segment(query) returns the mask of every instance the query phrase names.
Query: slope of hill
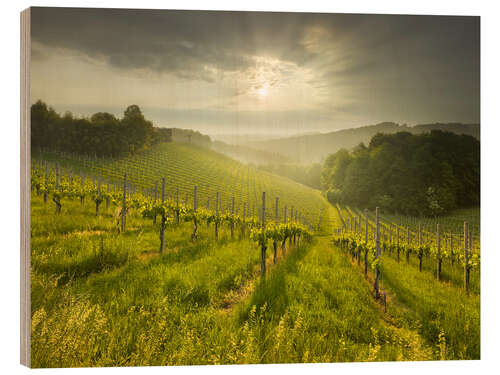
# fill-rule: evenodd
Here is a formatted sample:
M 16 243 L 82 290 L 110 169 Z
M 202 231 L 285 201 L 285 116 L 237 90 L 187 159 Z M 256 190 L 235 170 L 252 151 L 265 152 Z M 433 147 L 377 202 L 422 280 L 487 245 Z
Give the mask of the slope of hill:
M 213 141 L 211 144 L 212 149 L 243 163 L 250 164 L 278 164 L 290 162 L 290 159 L 279 154 L 262 150 L 257 150 L 247 146 L 227 143 L 219 141 Z
M 292 207 L 312 224 L 318 220 L 320 211 L 324 209 L 326 202 L 319 191 L 312 189 L 283 177 L 278 176 L 241 163 L 212 150 L 194 145 L 173 142 L 159 144 L 144 152 L 128 157 L 113 159 L 86 159 L 72 156 L 49 153 L 34 153 L 32 164 L 36 169 L 40 162 L 58 163 L 60 167 L 73 170 L 77 174 L 88 174 L 92 176 L 101 176 L 105 184 L 121 184 L 124 174 L 127 173 L 127 179 L 135 188 L 143 191 L 147 194 L 152 194 L 156 182 L 158 194 L 161 187 L 161 178 L 166 176 L 166 198 L 174 199 L 178 187 L 180 200 L 192 204 L 194 187 L 197 187 L 198 206 L 214 209 L 217 191 L 219 195 L 220 206 L 225 211 L 231 207 L 233 196 L 235 200 L 235 211 L 242 213 L 244 205 L 248 216 L 259 213 L 262 200 L 262 192 L 267 192 L 267 213 L 270 218 L 275 218 L 275 198 L 279 198 L 280 217 L 282 217 L 284 207 L 288 206 L 288 216 Z
M 417 125 L 411 127 L 390 122 L 379 123 L 379 124 L 337 131 L 328 133 L 298 136 L 273 140 L 258 142 L 252 142 L 247 145 L 260 150 L 278 153 L 293 160 L 303 162 L 317 162 L 321 161 L 328 155 L 337 151 L 342 148 L 350 149 L 362 142 L 367 143 L 376 133 L 388 133 L 388 134 L 405 131 L 416 134 L 433 130 L 440 130 L 449 131 L 454 133 L 471 135 L 478 139 L 480 136 L 480 126 L 476 124 L 464 124 L 454 123 L 440 124 L 442 123 Z

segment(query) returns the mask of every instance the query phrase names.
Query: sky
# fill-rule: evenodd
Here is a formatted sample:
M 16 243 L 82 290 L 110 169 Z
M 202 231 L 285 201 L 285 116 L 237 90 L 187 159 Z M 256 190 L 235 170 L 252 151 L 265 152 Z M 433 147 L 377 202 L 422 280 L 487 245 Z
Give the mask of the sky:
M 32 8 L 31 101 L 42 100 L 60 112 L 70 111 L 77 115 L 88 116 L 96 112 L 107 111 L 121 117 L 127 105 L 137 104 L 155 126 L 189 128 L 211 135 L 224 134 L 244 135 L 249 134 L 283 136 L 301 133 L 324 132 L 390 121 L 412 125 L 422 123 L 447 122 L 480 123 L 480 17 L 440 16 L 235 12 L 69 8 Z

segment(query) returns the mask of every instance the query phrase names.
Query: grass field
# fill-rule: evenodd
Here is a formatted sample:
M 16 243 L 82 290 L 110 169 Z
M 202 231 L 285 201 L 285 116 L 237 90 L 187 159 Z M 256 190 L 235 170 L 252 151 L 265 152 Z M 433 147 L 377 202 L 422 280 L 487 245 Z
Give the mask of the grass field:
M 394 253 L 390 254 L 386 251 L 380 253 L 381 290 L 389 297 L 389 305 L 388 310 L 396 324 L 403 321 L 417 328 L 421 336 L 432 345 L 440 348 L 440 358 L 447 359 L 480 359 L 480 267 L 473 268 L 470 275 L 469 294 L 464 291 L 464 266 L 456 260 L 453 266 L 447 258 L 442 264 L 441 282 L 437 280 L 436 275 L 437 266 L 436 260 L 431 257 L 423 257 L 423 265 L 422 272 L 419 271 L 418 260 L 416 254 L 411 254 L 408 262 L 403 252 L 399 261 Z M 344 218 L 349 217 L 359 211 L 348 208 L 339 207 L 340 214 Z M 458 221 L 464 217 L 460 215 L 456 218 L 447 217 L 443 220 Z M 357 267 L 363 273 L 363 264 Z
M 118 231 L 119 206 L 102 207 L 99 217 L 90 198 L 83 207 L 77 199 L 63 199 L 62 213 L 56 214 L 51 200 L 44 204 L 42 197 L 32 193 L 31 204 L 31 355 L 33 367 L 115 366 L 319 362 L 479 359 L 479 274 L 471 278 L 471 292 L 468 296 L 461 290 L 459 273 L 443 267 L 444 282 L 438 282 L 433 275 L 431 263 L 424 263 L 424 272 L 418 272 L 414 258 L 409 265 L 387 256 L 382 258 L 382 287 L 388 298 L 387 307 L 374 299 L 371 270 L 366 279 L 360 267 L 332 243 L 332 229 L 341 226 L 338 212 L 316 191 L 284 179 L 256 171 L 206 150 L 198 150 L 188 145 L 170 145 L 157 151 L 170 161 L 177 152 L 177 174 L 168 172 L 170 167 L 150 167 L 141 188 L 149 189 L 164 172 L 171 181 L 187 184 L 202 186 L 196 178 L 212 181 L 209 193 L 220 189 L 226 196 L 231 193 L 231 183 L 239 181 L 238 199 L 258 203 L 251 190 L 265 189 L 280 196 L 280 203 L 301 207 L 304 213 L 322 212 L 321 230 L 315 230 L 312 238 L 293 244 L 287 241 L 284 251 L 279 248 L 276 264 L 268 248 L 266 278 L 261 278 L 259 263 L 261 254 L 258 245 L 237 229 L 232 239 L 227 225 L 221 226 L 217 242 L 211 225 L 200 225 L 196 240 L 191 240 L 192 222 L 167 226 L 165 253 L 159 254 L 159 222 L 155 224 L 132 209 L 127 216 L 127 229 L 123 234 Z M 115 178 L 132 161 L 128 160 L 102 161 L 99 172 L 104 177 Z M 62 158 L 59 164 L 92 175 L 100 163 L 80 165 L 78 159 Z M 182 163 L 185 154 L 197 154 L 218 163 L 218 168 L 208 169 L 205 159 L 188 158 Z M 138 171 L 157 156 L 139 158 Z M 347 208 L 341 208 L 342 215 L 348 218 Z
M 34 198 L 32 208 L 34 234 L 32 241 L 32 363 L 34 367 L 236 363 L 313 362 L 419 359 L 435 358 L 434 350 L 410 327 L 397 327 L 386 322 L 382 311 L 372 298 L 369 285 L 344 256 L 333 248 L 328 237 L 320 236 L 307 243 L 286 249 L 286 258 L 281 254 L 275 267 L 269 257 L 270 275 L 264 280 L 259 279 L 258 266 L 259 252 L 248 239 L 229 240 L 229 232 L 223 232 L 222 239 L 216 244 L 208 230 L 202 230 L 196 244 L 188 240 L 191 228 L 186 224 L 167 233 L 167 253 L 160 257 L 156 251 L 157 233 L 150 223 L 144 224 L 142 218 L 131 215 L 129 232 L 122 237 L 109 231 L 113 217 L 109 212 L 96 219 L 91 207 L 81 208 L 79 203 L 70 204 L 73 215 L 57 215 L 38 198 Z

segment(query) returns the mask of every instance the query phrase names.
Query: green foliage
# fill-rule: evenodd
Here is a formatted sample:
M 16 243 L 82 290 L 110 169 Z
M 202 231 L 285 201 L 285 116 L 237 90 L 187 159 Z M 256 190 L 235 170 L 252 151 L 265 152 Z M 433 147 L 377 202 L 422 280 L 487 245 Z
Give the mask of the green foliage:
M 418 215 L 435 216 L 444 214 L 458 207 L 466 207 L 479 204 L 480 176 L 479 172 L 480 158 L 480 150 L 479 141 L 470 136 L 460 135 L 438 131 L 413 136 L 411 133 L 378 134 L 373 137 L 368 147 L 361 145 L 351 151 L 341 150 L 331 155 L 326 159 L 322 173 L 322 181 L 330 202 L 351 204 L 360 207 L 373 208 L 377 206 L 386 211 L 397 212 L 407 215 Z
M 127 182 L 135 186 L 136 195 L 154 196 L 155 184 L 158 198 L 160 194 L 162 177 L 166 177 L 166 186 L 165 197 L 167 202 L 176 202 L 177 187 L 179 191 L 179 201 L 182 206 L 193 206 L 193 188 L 197 185 L 199 209 L 209 207 L 209 211 L 215 211 L 216 196 L 219 192 L 219 216 L 229 213 L 233 196 L 235 200 L 235 215 L 242 218 L 244 209 L 247 220 L 253 215 L 258 217 L 262 191 L 265 191 L 271 202 L 279 196 L 279 214 L 283 218 L 284 206 L 288 206 L 288 215 L 292 206 L 302 215 L 302 219 L 317 228 L 320 214 L 327 204 L 319 192 L 285 178 L 240 163 L 208 149 L 186 144 L 172 143 L 161 143 L 137 155 L 112 159 L 82 159 L 73 155 L 58 155 L 50 152 L 34 153 L 34 158 L 32 175 L 34 188 L 36 184 L 44 185 L 44 172 L 42 167 L 42 177 L 37 177 L 41 163 L 59 164 L 61 170 L 68 169 L 78 173 L 73 182 L 77 196 L 81 190 L 79 174 L 100 176 L 103 182 L 102 192 L 107 193 L 107 183 L 109 183 L 113 201 L 120 205 L 120 196 L 118 191 L 123 185 L 123 176 L 127 172 Z M 273 221 L 275 215 L 274 208 L 267 211 L 267 221 Z M 90 194 L 91 184 L 88 177 L 85 181 L 86 196 Z M 327 222 L 324 217 L 320 225 L 322 230 L 326 229 Z M 54 172 L 52 167 L 49 172 L 51 176 L 50 184 L 53 185 Z M 61 181 L 68 179 L 66 173 L 62 173 Z
M 392 243 L 381 238 L 379 259 L 375 259 L 375 244 L 374 235 L 370 227 L 367 243 L 360 233 L 338 233 L 333 238 L 334 244 L 354 258 L 359 247 L 369 254 L 368 259 L 372 269 L 378 269 L 381 273 L 381 288 L 391 296 L 395 305 L 388 308 L 392 318 L 398 325 L 408 321 L 430 345 L 435 348 L 433 356 L 437 359 L 480 359 L 479 281 L 480 255 L 476 251 L 471 254 L 469 262 L 465 263 L 463 253 L 456 249 L 453 254 L 442 242 L 440 252 L 435 244 L 424 243 L 420 246 L 416 240 L 416 236 L 412 236 L 410 243 L 394 238 Z M 465 266 L 471 271 L 471 285 L 469 295 L 464 291 L 463 282 Z M 439 259 L 444 263 L 440 282 L 436 277 L 436 266 Z M 404 260 L 398 261 L 397 253 L 402 255 L 409 252 L 411 256 L 408 263 Z M 419 270 L 419 260 L 423 260 L 423 272 Z M 349 215 L 349 210 L 342 210 L 343 214 Z M 452 255 L 455 263 L 450 262 Z
M 269 240 L 284 241 L 288 238 L 297 236 L 302 237 L 306 240 L 310 240 L 312 235 L 310 231 L 304 226 L 296 223 L 291 222 L 286 224 L 280 224 L 278 225 L 274 223 L 267 225 L 265 229 L 260 226 L 254 227 L 251 231 L 251 237 L 253 241 L 258 243 L 260 247 L 266 247 Z
M 121 120 L 109 113 L 101 112 L 93 114 L 90 118 L 76 118 L 69 111 L 61 116 L 40 100 L 31 106 L 31 142 L 32 150 L 48 150 L 60 152 L 69 152 L 81 155 L 116 157 L 121 155 L 132 154 L 148 148 L 152 145 L 161 141 L 166 141 L 170 140 L 163 131 L 153 127 L 152 122 L 146 120 L 138 106 L 133 104 L 126 109 Z
M 200 226 L 197 242 L 190 241 L 191 223 L 166 226 L 166 253 L 160 257 L 157 250 L 157 227 L 145 220 L 138 205 L 130 208 L 127 225 L 131 228 L 123 234 L 113 233 L 115 210 L 111 207 L 96 218 L 92 207 L 82 206 L 76 199 L 67 199 L 62 215 L 56 215 L 38 196 L 32 196 L 32 366 L 40 367 L 182 365 L 199 364 L 274 363 L 451 359 L 473 356 L 476 349 L 455 351 L 462 347 L 450 325 L 439 314 L 439 325 L 434 318 L 429 329 L 422 323 L 419 328 L 428 340 L 423 340 L 412 325 L 401 320 L 396 328 L 384 320 L 361 273 L 354 269 L 346 257 L 321 236 L 301 243 L 295 248 L 289 248 L 265 280 L 258 280 L 259 251 L 254 243 L 244 237 L 229 241 L 229 225 L 222 226 L 219 243 L 214 242 L 211 228 Z M 268 223 L 268 240 L 293 235 L 290 226 Z M 476 327 L 472 325 L 463 332 L 474 334 Z M 198 213 L 202 218 L 206 210 L 199 209 Z
M 333 236 L 333 244 L 349 251 L 354 257 L 357 253 L 358 248 L 363 253 L 369 254 L 368 260 L 370 266 L 374 269 L 379 268 L 379 262 L 376 258 L 376 242 L 373 235 L 369 236 L 368 242 L 365 242 L 364 236 L 359 233 L 347 232 Z M 449 260 L 452 254 L 442 247 L 439 252 L 436 245 L 423 244 L 420 246 L 414 242 L 406 243 L 402 241 L 398 243 L 389 243 L 381 240 L 380 245 L 381 249 L 383 248 L 393 256 L 398 249 L 402 253 L 406 254 L 407 252 L 421 256 L 425 255 L 433 259 Z M 480 254 L 473 252 L 469 256 L 467 263 L 469 269 L 480 267 Z M 461 267 L 462 272 L 465 265 L 465 258 L 463 254 L 455 255 L 456 259 L 455 267 Z
M 418 268 L 405 266 L 387 257 L 383 262 L 382 270 L 384 277 L 384 285 L 390 289 L 409 309 L 413 310 L 424 323 L 420 328 L 423 336 L 429 341 L 439 346 L 440 358 L 444 354 L 443 335 L 446 339 L 446 359 L 480 359 L 480 312 L 479 307 L 480 297 L 476 295 L 467 296 L 460 287 L 437 282 L 435 276 L 427 272 L 418 272 Z

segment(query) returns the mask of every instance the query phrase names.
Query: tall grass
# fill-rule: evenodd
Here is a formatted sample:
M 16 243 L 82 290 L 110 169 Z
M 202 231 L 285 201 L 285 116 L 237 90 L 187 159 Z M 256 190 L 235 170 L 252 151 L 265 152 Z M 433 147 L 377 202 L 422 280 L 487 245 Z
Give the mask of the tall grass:
M 466 295 L 463 289 L 447 283 L 438 282 L 432 274 L 427 272 L 420 272 L 415 268 L 397 262 L 390 258 L 384 257 L 382 263 L 383 285 L 393 293 L 398 301 L 404 305 L 419 322 L 419 331 L 432 346 L 441 346 L 441 356 L 447 359 L 480 359 L 480 296 L 476 294 Z
M 261 281 L 258 269 L 260 250 L 248 239 L 237 237 L 231 241 L 228 228 L 221 229 L 219 242 L 215 242 L 212 228 L 200 225 L 197 240 L 191 241 L 191 223 L 168 227 L 166 234 L 166 253 L 159 255 L 158 226 L 132 212 L 127 222 L 127 233 L 117 234 L 115 212 L 104 210 L 99 218 L 90 204 L 82 207 L 76 202 L 66 202 L 61 215 L 56 215 L 50 204 L 44 205 L 40 197 L 32 197 L 33 226 L 32 235 L 32 367 L 122 366 L 211 364 L 405 360 L 421 360 L 447 358 L 474 358 L 478 351 L 479 297 L 473 295 L 462 301 L 456 288 L 438 285 L 429 272 L 413 272 L 411 267 L 384 262 L 384 284 L 405 308 L 392 308 L 390 319 L 373 299 L 369 284 L 345 255 L 331 245 L 328 237 L 319 237 L 286 250 L 286 257 L 279 256 L 277 265 L 269 265 L 268 275 Z M 450 305 L 460 301 L 465 305 L 450 313 Z M 471 337 L 466 340 L 458 336 L 460 332 Z M 465 312 L 465 321 L 460 314 L 462 308 Z M 422 292 L 420 284 L 429 287 Z

